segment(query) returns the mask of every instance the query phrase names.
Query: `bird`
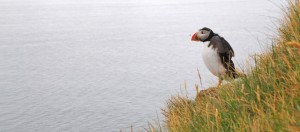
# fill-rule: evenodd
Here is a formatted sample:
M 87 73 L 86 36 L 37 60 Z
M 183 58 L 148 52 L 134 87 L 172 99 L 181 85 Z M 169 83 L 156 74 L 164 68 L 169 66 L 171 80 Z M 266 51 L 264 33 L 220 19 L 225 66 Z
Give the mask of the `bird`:
M 231 78 L 235 79 L 237 76 L 236 70 L 234 64 L 232 60 L 232 57 L 234 57 L 234 51 L 229 43 L 222 37 L 218 34 L 214 33 L 210 28 L 204 27 L 197 32 L 192 35 L 191 41 L 198 41 L 203 42 L 202 58 L 206 66 L 211 73 L 219 78 L 218 88 L 221 85 L 223 80 L 227 78 Z

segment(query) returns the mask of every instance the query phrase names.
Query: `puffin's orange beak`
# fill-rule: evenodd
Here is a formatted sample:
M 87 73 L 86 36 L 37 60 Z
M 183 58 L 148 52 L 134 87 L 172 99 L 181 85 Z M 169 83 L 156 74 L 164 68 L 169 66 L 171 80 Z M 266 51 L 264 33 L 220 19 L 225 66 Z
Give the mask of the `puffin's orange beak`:
M 194 34 L 191 39 L 191 41 L 200 41 L 200 38 L 197 36 L 198 32 L 194 33 Z

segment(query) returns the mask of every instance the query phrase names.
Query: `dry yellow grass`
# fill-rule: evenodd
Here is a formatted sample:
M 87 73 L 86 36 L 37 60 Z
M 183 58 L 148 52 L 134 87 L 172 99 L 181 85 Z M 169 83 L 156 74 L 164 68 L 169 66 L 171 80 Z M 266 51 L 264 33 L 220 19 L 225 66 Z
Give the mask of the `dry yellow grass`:
M 300 51 L 300 43 L 293 41 L 292 42 L 288 42 L 287 45 L 297 48 L 298 48 L 298 51 Z

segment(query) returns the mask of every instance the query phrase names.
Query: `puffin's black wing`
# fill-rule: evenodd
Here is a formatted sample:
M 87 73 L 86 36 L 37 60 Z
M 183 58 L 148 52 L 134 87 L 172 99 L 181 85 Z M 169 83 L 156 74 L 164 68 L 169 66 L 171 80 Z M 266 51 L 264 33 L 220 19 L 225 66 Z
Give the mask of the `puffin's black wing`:
M 211 40 L 209 46 L 213 46 L 212 48 L 217 50 L 218 53 L 220 58 L 221 62 L 226 70 L 227 75 L 231 77 L 236 78 L 236 73 L 234 64 L 232 60 L 232 57 L 234 57 L 234 52 L 232 48 L 228 42 L 222 37 L 218 36 L 220 35 L 215 35 Z

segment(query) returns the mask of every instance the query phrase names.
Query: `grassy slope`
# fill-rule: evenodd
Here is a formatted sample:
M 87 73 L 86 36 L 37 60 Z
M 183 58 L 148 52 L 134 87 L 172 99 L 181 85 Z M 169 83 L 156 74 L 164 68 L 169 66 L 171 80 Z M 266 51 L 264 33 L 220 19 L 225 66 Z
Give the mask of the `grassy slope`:
M 255 58 L 256 66 L 248 76 L 241 78 L 241 81 L 231 82 L 217 89 L 212 89 L 200 92 L 195 100 L 188 99 L 184 96 L 178 96 L 170 99 L 167 106 L 164 110 L 165 120 L 165 124 L 168 131 L 263 131 L 300 131 L 300 58 L 299 54 L 300 50 L 300 4 L 299 0 L 294 0 L 297 2 L 291 2 L 290 8 L 286 13 L 286 17 L 279 31 L 279 35 L 278 39 L 274 40 L 274 45 L 270 51 Z

